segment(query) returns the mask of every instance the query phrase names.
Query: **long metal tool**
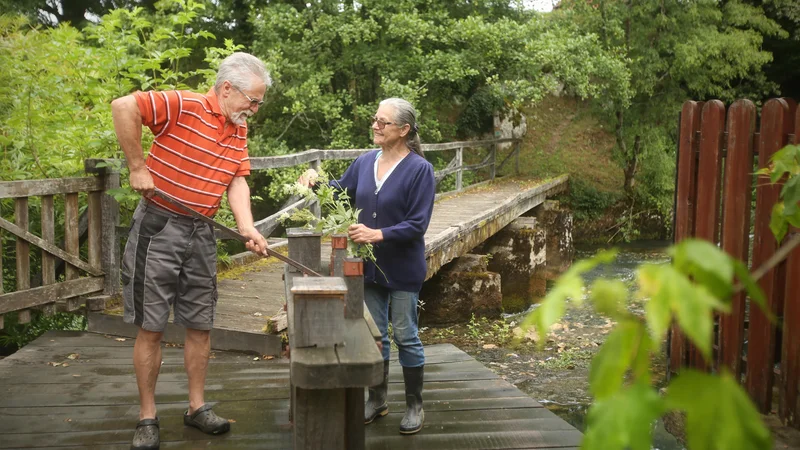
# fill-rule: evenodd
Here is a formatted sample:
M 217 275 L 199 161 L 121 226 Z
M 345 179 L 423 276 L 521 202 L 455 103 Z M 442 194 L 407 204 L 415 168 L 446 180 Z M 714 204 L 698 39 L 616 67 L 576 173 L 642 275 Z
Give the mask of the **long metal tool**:
M 219 230 L 229 238 L 237 240 L 246 244 L 250 239 L 235 231 L 196 211 L 184 204 L 179 200 L 173 197 L 161 190 L 156 188 L 155 195 L 186 212 L 193 217 L 211 225 Z M 308 267 L 296 261 L 266 247 L 265 251 L 266 255 L 274 257 L 298 269 L 307 275 L 320 277 L 321 275 Z

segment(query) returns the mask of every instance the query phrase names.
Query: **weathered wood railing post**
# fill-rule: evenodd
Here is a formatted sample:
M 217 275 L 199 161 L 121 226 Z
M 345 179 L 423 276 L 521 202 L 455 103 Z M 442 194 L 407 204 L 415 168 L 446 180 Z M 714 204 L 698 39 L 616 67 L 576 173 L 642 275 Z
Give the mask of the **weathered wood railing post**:
M 365 407 L 364 387 L 347 388 L 345 394 L 346 438 L 348 450 L 363 450 L 365 445 L 364 435 L 365 429 L 364 419 Z M 365 317 L 364 298 L 363 261 L 359 258 L 345 258 L 343 262 L 343 275 L 347 290 L 345 301 L 345 319 L 357 319 Z
M 16 283 L 17 291 L 22 291 L 30 288 L 30 264 L 29 251 L 30 253 L 29 243 L 23 239 L 16 239 Z M 28 197 L 22 197 L 15 200 L 15 225 L 28 232 L 29 224 Z M 18 311 L 18 323 L 29 323 L 31 319 L 30 311 L 26 309 Z
M 496 159 L 498 144 L 494 143 L 490 145 L 490 180 L 494 180 L 496 176 Z
M 331 276 L 344 276 L 343 268 L 344 262 L 347 254 L 348 238 L 347 234 L 335 234 L 331 236 L 331 250 L 330 273 Z
M 97 160 L 86 160 L 85 165 L 85 172 L 97 176 L 101 181 L 104 193 L 97 195 L 90 194 L 89 203 L 89 239 L 92 243 L 92 236 L 99 232 L 99 244 L 94 247 L 101 249 L 100 255 L 89 255 L 89 263 L 93 264 L 92 258 L 100 257 L 98 262 L 105 275 L 103 295 L 94 297 L 87 300 L 87 307 L 92 310 L 103 309 L 106 297 L 118 295 L 120 288 L 120 258 L 118 228 L 120 220 L 119 203 L 108 191 L 120 187 L 120 174 L 119 169 L 113 166 L 97 167 Z
M 377 384 L 382 376 L 382 358 L 374 342 L 374 333 L 368 324 L 371 320 L 363 307 L 363 271 L 360 259 L 346 259 L 347 238 L 343 234 L 333 237 L 331 268 L 334 277 L 306 278 L 287 267 L 285 274 L 287 293 L 287 313 L 291 363 L 290 369 L 291 401 L 290 420 L 294 422 L 293 439 L 295 449 L 316 449 L 361 450 L 365 445 L 363 417 L 364 411 L 364 388 Z M 320 265 L 319 234 L 304 230 L 289 229 L 287 233 L 289 240 L 289 256 L 314 269 Z M 354 261 L 359 265 L 354 270 L 345 266 Z M 354 273 L 352 277 L 342 277 L 348 273 Z M 352 293 L 348 286 L 353 286 Z
M 318 201 L 317 201 L 310 205 L 310 210 L 317 218 L 321 218 L 321 206 Z M 322 166 L 320 157 L 310 162 L 310 168 L 316 170 L 314 171 L 320 172 Z
M 463 186 L 463 147 L 459 147 L 456 151 L 456 162 L 458 169 L 456 173 L 456 182 L 455 191 L 461 191 Z

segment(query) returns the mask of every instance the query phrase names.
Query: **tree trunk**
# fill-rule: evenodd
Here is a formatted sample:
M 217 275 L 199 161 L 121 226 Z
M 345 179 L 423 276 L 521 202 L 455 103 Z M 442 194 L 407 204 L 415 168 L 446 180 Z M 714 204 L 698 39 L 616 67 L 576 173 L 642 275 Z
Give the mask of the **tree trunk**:
M 641 136 L 637 135 L 634 139 L 633 151 L 631 155 L 626 157 L 626 166 L 624 172 L 625 177 L 624 184 L 624 189 L 629 198 L 632 196 L 635 183 L 635 176 L 638 169 L 639 157 L 641 149 Z

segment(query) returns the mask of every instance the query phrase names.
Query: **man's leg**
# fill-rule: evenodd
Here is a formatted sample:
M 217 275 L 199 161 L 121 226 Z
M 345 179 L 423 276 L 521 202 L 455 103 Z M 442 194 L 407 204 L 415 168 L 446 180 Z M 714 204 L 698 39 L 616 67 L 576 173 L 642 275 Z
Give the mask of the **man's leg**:
M 156 409 L 154 393 L 159 372 L 162 360 L 161 349 L 161 338 L 163 333 L 149 331 L 139 328 L 134 347 L 133 359 L 139 393 L 140 403 L 140 408 L 139 419 L 152 419 L 156 417 Z
M 188 377 L 189 387 L 189 414 L 193 414 L 198 409 L 205 404 L 204 397 L 204 389 L 208 364 L 210 353 L 210 331 L 186 328 L 186 333 L 184 351 L 184 363 Z

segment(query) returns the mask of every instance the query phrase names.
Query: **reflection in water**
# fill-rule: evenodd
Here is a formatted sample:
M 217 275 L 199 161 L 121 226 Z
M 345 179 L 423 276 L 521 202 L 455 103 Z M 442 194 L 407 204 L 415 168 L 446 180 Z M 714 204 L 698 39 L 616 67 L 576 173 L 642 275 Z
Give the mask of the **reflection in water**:
M 660 264 L 670 261 L 665 251 L 670 244 L 662 241 L 640 241 L 616 246 L 619 251 L 617 259 L 614 263 L 596 268 L 584 275 L 585 285 L 590 286 L 593 281 L 598 278 L 617 279 L 627 283 L 632 292 L 635 288 L 634 281 L 636 268 L 643 263 Z M 568 404 L 551 402 L 546 399 L 536 399 L 543 405 L 563 419 L 581 431 L 585 431 L 586 425 L 586 417 L 590 404 L 577 402 Z M 664 429 L 663 423 L 660 419 L 654 426 L 653 450 L 683 450 L 684 448 L 675 438 Z M 588 258 L 604 247 L 585 247 L 576 249 L 575 261 Z

